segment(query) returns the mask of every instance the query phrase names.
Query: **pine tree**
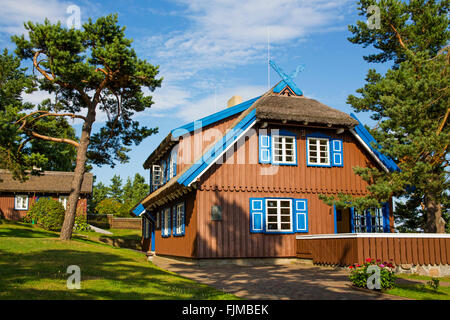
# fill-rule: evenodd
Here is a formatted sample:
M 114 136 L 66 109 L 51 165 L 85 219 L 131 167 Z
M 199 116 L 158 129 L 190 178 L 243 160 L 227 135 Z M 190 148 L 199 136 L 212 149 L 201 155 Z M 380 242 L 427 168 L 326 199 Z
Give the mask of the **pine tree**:
M 58 102 L 49 109 L 31 112 L 17 121 L 20 128 L 29 138 L 73 145 L 76 149 L 77 155 L 70 195 L 63 225 L 61 229 L 60 239 L 67 240 L 71 238 L 74 223 L 76 206 L 86 168 L 87 158 L 92 164 L 113 166 L 118 161 L 123 163 L 128 160 L 127 152 L 132 144 L 139 144 L 143 139 L 156 132 L 157 128 L 141 127 L 138 122 L 132 120 L 133 113 L 143 111 L 153 104 L 152 97 L 145 95 L 142 89 L 147 88 L 151 91 L 160 86 L 162 79 L 156 79 L 158 68 L 139 58 L 131 46 L 132 40 L 125 37 L 125 28 L 118 25 L 117 14 L 98 18 L 94 23 L 90 18 L 80 30 L 63 28 L 60 23 L 52 24 L 47 20 L 42 24 L 29 22 L 24 25 L 29 35 L 15 36 L 11 38 L 17 47 L 15 52 L 22 59 L 31 59 L 34 68 L 40 75 L 39 81 L 40 89 L 55 95 Z M 32 125 L 46 117 L 66 117 L 83 121 L 80 140 L 49 136 L 38 132 Z M 98 132 L 93 133 L 92 129 L 99 111 L 106 113 L 108 119 Z

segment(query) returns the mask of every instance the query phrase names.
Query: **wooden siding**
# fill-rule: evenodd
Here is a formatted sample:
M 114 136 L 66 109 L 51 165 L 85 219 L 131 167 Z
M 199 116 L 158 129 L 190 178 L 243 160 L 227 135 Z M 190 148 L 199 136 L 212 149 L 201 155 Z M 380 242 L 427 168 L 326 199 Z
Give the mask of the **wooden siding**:
M 176 236 L 162 237 L 161 232 L 161 228 L 155 229 L 155 252 L 159 255 L 169 255 L 192 258 L 195 258 L 197 254 L 196 247 L 197 215 L 195 193 L 188 194 L 185 199 L 181 199 L 168 203 L 166 207 L 172 207 L 176 204 L 182 201 L 185 201 L 185 236 Z M 173 222 L 171 218 L 171 224 L 173 227 Z
M 258 145 L 257 130 L 251 129 L 244 143 L 240 142 L 240 148 L 234 147 L 235 152 L 230 151 L 221 159 L 220 163 L 213 164 L 209 170 L 201 177 L 199 185 L 201 190 L 264 192 L 284 192 L 336 194 L 340 192 L 356 195 L 365 195 L 367 183 L 354 173 L 352 168 L 356 166 L 376 166 L 376 164 L 368 153 L 359 145 L 354 137 L 347 130 L 344 134 L 336 135 L 335 130 L 293 127 L 284 129 L 297 134 L 297 166 L 287 165 L 258 164 Z M 320 132 L 334 138 L 343 139 L 344 167 L 308 167 L 306 161 L 306 135 L 315 132 Z M 264 174 L 268 170 L 278 170 L 273 174 Z
M 308 199 L 308 218 L 309 234 L 323 234 L 334 233 L 335 227 L 333 208 L 323 203 L 319 198 L 319 194 L 336 194 L 340 192 L 361 195 L 366 194 L 366 183 L 352 171 L 353 166 L 374 166 L 375 164 L 367 153 L 357 143 L 353 136 L 347 132 L 337 136 L 334 130 L 293 127 L 288 130 L 297 134 L 297 166 L 287 166 L 263 165 L 258 163 L 258 139 L 255 129 L 251 133 L 227 155 L 223 155 L 222 164 L 215 164 L 200 178 L 197 194 L 198 258 L 241 257 L 296 257 L 295 234 L 258 234 L 250 233 L 249 211 L 249 199 L 266 197 Z M 306 162 L 306 135 L 313 132 L 320 132 L 335 138 L 343 138 L 344 167 L 307 167 Z M 223 214 L 222 221 L 211 221 L 211 208 L 214 204 L 221 206 Z M 262 174 L 264 170 L 276 169 L 275 174 Z M 391 215 L 391 227 L 393 227 L 393 219 Z M 242 158 L 246 161 L 237 161 Z
M 388 236 L 384 236 L 380 234 L 375 237 L 358 234 L 358 236 L 348 237 L 336 237 L 331 234 L 329 238 L 309 239 L 296 239 L 296 257 L 301 258 L 312 259 L 314 263 L 320 264 L 337 265 L 351 265 L 355 263 L 364 263 L 365 259 L 369 258 L 389 262 L 390 260 L 397 265 L 404 264 L 427 265 L 450 264 L 450 238 L 445 236 L 439 237 L 439 235 L 427 236 L 402 235 L 398 236 L 392 234 Z
M 295 234 L 260 234 L 250 233 L 249 198 L 253 197 L 260 198 L 266 197 L 289 198 L 303 198 L 308 199 L 308 221 L 310 234 L 325 233 L 334 233 L 334 216 L 332 208 L 323 203 L 316 194 L 296 193 L 244 192 L 197 191 L 198 213 L 198 252 L 200 258 L 237 257 L 292 257 L 296 256 L 295 239 Z M 222 209 L 222 221 L 211 221 L 211 209 L 212 205 L 219 205 Z
M 19 220 L 23 218 L 27 214 L 28 210 L 14 210 L 15 204 L 15 198 L 14 194 L 8 194 L 2 193 L 4 194 L 0 194 L 0 217 L 11 220 Z M 83 197 L 78 200 L 78 209 L 77 213 L 80 213 L 86 216 L 87 212 L 87 198 Z M 32 205 L 35 201 L 34 195 L 28 195 L 29 197 L 28 209 L 30 209 Z M 59 196 L 55 195 L 36 195 L 36 197 L 50 197 L 58 202 Z M 16 193 L 19 194 L 24 194 L 22 193 Z
M 196 161 L 210 145 L 214 143 L 225 133 L 240 114 L 235 115 L 203 128 L 197 132 L 196 131 L 184 136 L 180 137 L 179 147 L 177 157 L 177 170 L 178 174 L 188 166 Z

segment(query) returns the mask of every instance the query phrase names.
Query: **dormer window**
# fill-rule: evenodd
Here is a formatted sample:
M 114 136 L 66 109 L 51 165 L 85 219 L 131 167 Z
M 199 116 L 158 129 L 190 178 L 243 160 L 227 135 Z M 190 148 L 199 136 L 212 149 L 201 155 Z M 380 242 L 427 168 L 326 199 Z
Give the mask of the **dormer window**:
M 295 141 L 295 137 L 291 136 L 283 136 L 276 135 L 272 136 L 273 150 L 273 164 L 296 164 L 296 154 Z

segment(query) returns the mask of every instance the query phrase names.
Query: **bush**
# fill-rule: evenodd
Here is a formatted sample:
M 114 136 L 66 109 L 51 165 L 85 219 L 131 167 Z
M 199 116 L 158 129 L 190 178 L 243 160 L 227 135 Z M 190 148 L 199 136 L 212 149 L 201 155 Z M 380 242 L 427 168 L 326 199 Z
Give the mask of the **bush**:
M 34 221 L 38 226 L 46 230 L 55 231 L 59 231 L 63 223 L 65 211 L 63 205 L 59 202 L 51 199 L 45 198 L 41 198 L 31 206 L 30 210 L 28 211 L 27 216 L 24 220 L 30 222 Z
M 103 200 L 97 205 L 95 209 L 97 213 L 101 215 L 105 215 L 110 214 L 116 216 L 127 216 L 128 214 L 126 207 L 123 204 L 116 200 L 111 198 L 108 198 Z
M 74 224 L 73 231 L 92 231 L 88 223 L 87 222 L 86 217 L 83 215 L 77 215 L 75 218 L 75 222 Z
M 385 262 L 381 264 L 381 260 L 377 260 L 368 258 L 363 265 L 356 264 L 350 267 L 351 273 L 349 277 L 351 282 L 354 286 L 363 288 L 367 288 L 368 281 L 369 277 L 373 275 L 373 272 L 366 272 L 370 266 L 377 266 L 380 271 L 380 289 L 388 289 L 394 287 L 396 277 L 394 273 L 394 266 L 390 263 Z

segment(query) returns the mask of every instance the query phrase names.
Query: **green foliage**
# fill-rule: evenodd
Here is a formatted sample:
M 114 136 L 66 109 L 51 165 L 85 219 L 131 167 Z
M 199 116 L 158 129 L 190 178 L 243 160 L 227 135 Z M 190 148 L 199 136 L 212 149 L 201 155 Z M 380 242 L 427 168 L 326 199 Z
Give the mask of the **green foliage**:
M 33 204 L 27 214 L 26 221 L 33 221 L 40 227 L 46 230 L 54 231 L 58 231 L 61 227 L 64 219 L 64 215 L 65 211 L 63 205 L 59 202 L 52 199 L 46 198 L 41 198 Z
M 433 277 L 430 281 L 427 282 L 427 285 L 432 289 L 435 291 L 437 291 L 439 289 L 440 283 L 440 279 L 438 278 Z
M 93 198 L 88 202 L 92 212 L 99 212 L 95 209 L 99 203 L 106 199 L 113 199 L 115 202 L 108 201 L 111 203 L 115 203 L 115 207 L 121 206 L 120 210 L 111 210 L 119 213 L 115 215 L 129 216 L 129 211 L 149 193 L 149 185 L 145 182 L 145 178 L 138 174 L 135 174 L 133 181 L 129 176 L 127 179 L 125 185 L 122 186 L 122 180 L 120 176 L 114 175 L 109 186 L 106 186 L 102 183 L 95 184 L 93 188 Z
M 101 182 L 98 183 L 93 185 L 93 193 L 92 198 L 88 199 L 88 203 L 89 213 L 94 213 L 96 207 L 100 202 L 108 197 L 108 187 L 106 186 Z
M 377 266 L 380 271 L 380 286 L 382 290 L 393 288 L 395 284 L 396 277 L 393 270 L 394 266 L 390 263 L 386 262 L 382 263 L 378 260 L 368 258 L 363 265 L 356 264 L 349 267 L 351 271 L 349 278 L 354 286 L 363 288 L 367 288 L 367 283 L 369 278 L 373 273 L 367 271 L 370 266 Z
M 88 223 L 87 222 L 86 216 L 82 215 L 78 215 L 75 217 L 75 221 L 73 229 L 75 231 L 85 231 L 89 232 L 92 231 Z
M 122 187 L 122 180 L 119 175 L 114 175 L 112 179 L 111 177 L 111 183 L 109 187 L 108 188 L 108 197 L 116 200 L 117 201 L 122 202 L 122 192 L 123 194 Z
M 392 61 L 397 65 L 408 59 L 404 49 L 398 40 L 395 30 L 400 34 L 404 44 L 416 52 L 425 52 L 430 56 L 436 55 L 443 46 L 447 45 L 450 34 L 448 27 L 449 19 L 448 21 L 449 2 L 446 0 L 442 1 L 426 0 L 411 0 L 407 1 L 391 0 L 363 0 L 358 2 L 359 15 L 368 18 L 373 15 L 373 12 L 368 12 L 368 8 L 372 5 L 376 5 L 380 10 L 380 28 L 376 28 L 370 29 L 365 19 L 357 22 L 356 25 L 350 25 L 348 28 L 353 36 L 347 39 L 352 43 L 362 45 L 363 47 L 372 46 L 380 51 L 363 57 L 365 60 L 372 63 L 381 63 Z
M 87 122 L 80 114 L 82 109 L 89 109 L 94 117 L 89 119 L 95 121 L 94 110 L 102 111 L 109 115 L 105 125 L 90 137 L 88 157 L 92 164 L 114 166 L 115 161 L 124 162 L 128 160 L 126 153 L 132 143 L 138 144 L 145 138 L 158 130 L 139 126 L 138 122 L 131 119 L 134 113 L 143 111 L 153 104 L 152 97 L 144 95 L 142 90 L 145 86 L 151 91 L 160 86 L 162 79 L 156 79 L 158 68 L 143 60 L 139 59 L 131 46 L 132 40 L 125 37 L 125 28 L 118 25 L 117 14 L 98 18 L 95 22 L 90 19 L 79 29 L 65 29 L 60 23 L 52 24 L 47 20 L 42 24 L 30 22 L 24 23 L 29 36 L 13 36 L 12 40 L 16 45 L 16 53 L 20 58 L 32 60 L 43 77 L 38 80 L 40 89 L 54 94 L 57 102 L 49 105 L 47 111 L 56 113 L 65 114 L 69 117 L 77 117 Z M 32 122 L 39 121 L 37 115 L 32 117 Z
M 123 204 L 116 200 L 111 198 L 107 198 L 103 200 L 96 206 L 95 211 L 99 214 L 104 215 L 111 214 L 109 215 L 120 216 L 128 216 L 129 214 L 124 207 Z

